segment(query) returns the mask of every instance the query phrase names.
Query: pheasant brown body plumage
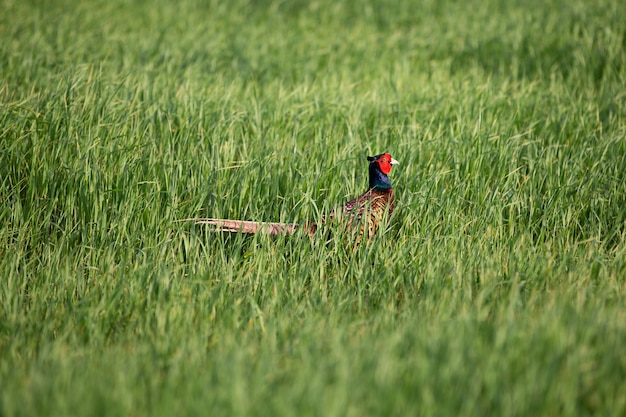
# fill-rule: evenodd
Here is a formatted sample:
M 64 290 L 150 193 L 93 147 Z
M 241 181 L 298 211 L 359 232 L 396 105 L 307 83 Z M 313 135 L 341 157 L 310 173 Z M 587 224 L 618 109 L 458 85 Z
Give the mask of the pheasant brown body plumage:
M 368 190 L 356 198 L 346 203 L 338 210 L 333 210 L 321 219 L 321 224 L 330 226 L 336 224 L 345 225 L 346 229 L 354 231 L 363 236 L 371 237 L 377 232 L 384 219 L 392 213 L 395 207 L 395 201 L 393 189 L 388 175 L 394 165 L 399 163 L 387 153 L 369 157 L 369 185 Z M 275 235 L 291 235 L 301 228 L 312 236 L 319 229 L 319 223 L 309 222 L 301 225 L 297 224 L 262 222 L 246 221 L 208 218 L 210 219 L 193 219 L 198 224 L 203 224 L 215 226 L 214 231 L 220 231 L 250 233 L 264 232 Z

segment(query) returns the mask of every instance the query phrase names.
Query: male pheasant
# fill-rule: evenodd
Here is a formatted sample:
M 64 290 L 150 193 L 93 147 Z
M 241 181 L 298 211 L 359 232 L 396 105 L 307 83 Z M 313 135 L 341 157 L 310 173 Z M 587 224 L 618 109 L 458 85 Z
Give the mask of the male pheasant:
M 361 235 L 371 236 L 376 233 L 382 220 L 393 212 L 395 205 L 395 200 L 392 185 L 388 175 L 391 171 L 393 165 L 400 164 L 390 154 L 385 153 L 374 156 L 368 156 L 369 166 L 369 189 L 356 198 L 346 203 L 339 211 L 333 210 L 321 219 L 321 224 L 334 223 L 344 224 L 347 230 L 356 230 Z M 295 233 L 300 228 L 312 236 L 320 226 L 314 222 L 308 222 L 302 225 L 298 224 L 233 220 L 209 218 L 197 218 L 195 223 L 215 226 L 214 231 L 219 231 L 249 233 L 263 232 L 274 235 L 289 235 Z

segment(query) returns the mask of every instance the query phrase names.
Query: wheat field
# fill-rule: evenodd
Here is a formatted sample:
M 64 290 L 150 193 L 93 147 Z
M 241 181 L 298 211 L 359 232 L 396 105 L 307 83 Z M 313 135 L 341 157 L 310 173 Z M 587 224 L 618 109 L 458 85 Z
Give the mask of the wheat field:
M 272 1 L 5 1 L 0 3 L 0 416 L 171 416 L 625 416 L 626 405 L 626 10 L 618 0 L 442 1 L 424 0 Z M 366 189 L 367 155 L 390 152 L 400 163 L 391 174 L 398 204 L 387 228 L 354 248 L 341 232 L 316 237 L 221 234 L 179 219 L 198 217 L 294 222 L 316 219 Z

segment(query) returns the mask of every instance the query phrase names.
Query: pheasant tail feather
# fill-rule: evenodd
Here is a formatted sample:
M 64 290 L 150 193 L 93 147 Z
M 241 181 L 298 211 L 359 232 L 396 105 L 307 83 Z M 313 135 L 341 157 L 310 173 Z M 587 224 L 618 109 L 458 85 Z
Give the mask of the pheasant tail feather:
M 298 227 L 298 224 L 294 224 L 267 222 L 244 221 L 238 220 L 206 218 L 207 219 L 195 219 L 197 225 L 210 225 L 215 226 L 212 230 L 216 232 L 236 232 L 251 234 L 262 232 L 272 235 L 289 235 L 294 234 Z

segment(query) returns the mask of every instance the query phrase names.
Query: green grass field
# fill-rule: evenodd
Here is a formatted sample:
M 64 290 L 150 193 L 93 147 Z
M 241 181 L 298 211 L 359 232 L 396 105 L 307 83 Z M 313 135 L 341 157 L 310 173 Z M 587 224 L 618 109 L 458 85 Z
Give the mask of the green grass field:
M 616 416 L 626 416 L 626 10 L 620 0 L 426 1 L 391 0 L 309 1 L 33 1 L 0 1 L 0 416 Z M 390 174 L 399 200 L 388 230 L 353 250 L 339 232 L 329 239 L 216 234 L 178 219 L 201 216 L 270 221 L 301 221 L 319 216 L 366 189 L 367 155 L 389 151 L 401 164 Z

